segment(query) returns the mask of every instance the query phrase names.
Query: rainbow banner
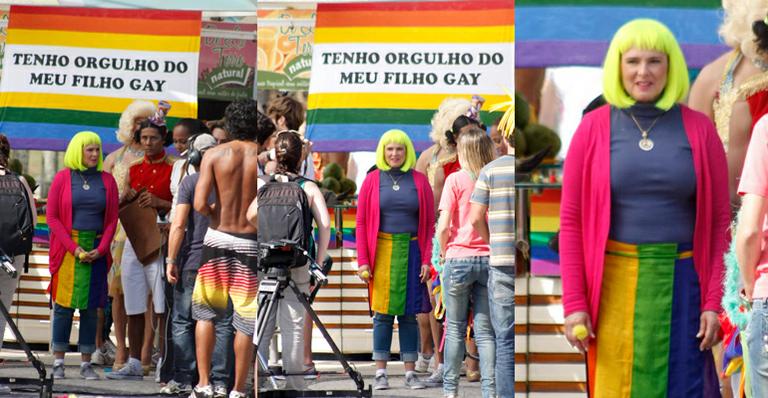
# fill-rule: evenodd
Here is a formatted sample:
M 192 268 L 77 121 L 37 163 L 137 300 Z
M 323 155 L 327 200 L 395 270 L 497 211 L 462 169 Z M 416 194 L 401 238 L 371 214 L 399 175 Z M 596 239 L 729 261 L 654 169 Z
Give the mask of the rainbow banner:
M 578 65 L 591 66 L 601 66 L 610 40 L 621 25 L 634 18 L 653 18 L 668 26 L 680 43 L 689 67 L 700 68 L 729 49 L 719 39 L 717 32 L 722 19 L 721 0 L 518 0 L 516 10 L 518 18 L 517 37 L 518 56 L 515 66 L 523 68 Z
M 337 4 L 318 4 L 308 103 L 307 135 L 314 143 L 315 151 L 374 151 L 380 136 L 389 129 L 398 128 L 408 133 L 419 151 L 429 146 L 430 121 L 441 102 L 447 97 L 461 97 L 469 99 L 476 94 L 486 98 L 486 107 L 509 100 L 506 93 L 513 85 L 514 59 L 514 0 L 498 1 L 406 2 Z M 494 116 L 482 111 L 481 116 L 488 125 Z
M 0 131 L 8 136 L 14 149 L 63 150 L 76 131 L 89 130 L 99 133 L 107 150 L 119 147 L 115 132 L 120 114 L 127 105 L 135 99 L 164 100 L 172 104 L 169 118 L 197 117 L 197 82 L 201 24 L 201 12 L 195 11 L 124 10 L 18 6 L 11 6 L 0 88 Z
M 548 246 L 549 242 L 560 228 L 560 211 L 561 189 L 545 189 L 538 192 L 532 192 L 530 196 L 530 219 L 531 273 L 540 276 L 560 275 L 559 255 Z

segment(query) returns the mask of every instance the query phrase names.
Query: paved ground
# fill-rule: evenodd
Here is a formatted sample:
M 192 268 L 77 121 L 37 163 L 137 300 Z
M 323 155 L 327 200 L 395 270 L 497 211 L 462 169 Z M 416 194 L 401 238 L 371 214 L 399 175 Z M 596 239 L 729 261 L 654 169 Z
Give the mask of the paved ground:
M 153 377 L 145 377 L 143 381 L 118 381 L 112 380 L 86 381 L 79 379 L 79 354 L 68 354 L 66 360 L 66 370 L 67 378 L 63 380 L 56 380 L 54 384 L 54 396 L 67 394 L 107 396 L 145 396 L 158 395 L 160 386 L 153 381 Z M 354 384 L 346 374 L 341 374 L 342 368 L 337 362 L 327 361 L 315 361 L 321 376 L 309 385 L 309 390 L 318 391 L 316 395 L 303 395 L 308 396 L 327 397 L 327 391 L 355 390 Z M 403 387 L 404 377 L 403 363 L 394 362 L 388 367 L 390 390 L 373 392 L 375 397 L 442 397 L 442 389 L 436 388 L 421 390 L 411 390 Z M 7 360 L 0 365 L 0 378 L 16 377 L 21 378 L 37 378 L 37 373 L 28 361 L 26 362 L 22 352 L 3 349 L 1 357 Z M 353 364 L 363 376 L 367 387 L 372 382 L 375 369 L 373 362 L 354 362 Z M 460 397 L 481 397 L 480 383 L 468 383 L 462 377 Z M 49 353 L 38 353 L 49 374 L 53 360 Z M 18 397 L 35 396 L 29 393 L 15 390 L 13 395 Z M 112 370 L 109 368 L 97 368 L 97 373 L 103 375 Z M 259 397 L 278 396 L 260 392 Z

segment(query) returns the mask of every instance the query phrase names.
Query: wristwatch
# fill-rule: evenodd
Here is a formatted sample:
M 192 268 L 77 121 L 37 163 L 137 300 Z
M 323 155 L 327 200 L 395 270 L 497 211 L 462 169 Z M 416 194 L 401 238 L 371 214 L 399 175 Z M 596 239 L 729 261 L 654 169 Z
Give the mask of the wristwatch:
M 166 257 L 165 262 L 166 260 L 166 264 L 176 264 L 176 259 L 174 258 Z

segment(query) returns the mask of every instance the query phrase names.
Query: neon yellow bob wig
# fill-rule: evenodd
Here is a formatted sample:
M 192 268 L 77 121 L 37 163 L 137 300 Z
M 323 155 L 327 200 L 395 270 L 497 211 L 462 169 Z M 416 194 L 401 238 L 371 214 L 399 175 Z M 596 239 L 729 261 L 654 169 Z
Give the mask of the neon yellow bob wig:
M 651 50 L 665 53 L 668 57 L 668 69 L 666 86 L 655 106 L 666 111 L 686 97 L 689 87 L 689 78 L 687 66 L 679 44 L 669 29 L 660 22 L 650 19 L 635 19 L 623 25 L 614 35 L 606 55 L 603 67 L 603 95 L 608 103 L 618 108 L 627 108 L 635 104 L 635 100 L 627 93 L 623 86 L 621 72 L 621 58 L 624 53 L 634 47 L 645 50 Z
M 376 152 L 376 165 L 379 170 L 387 171 L 391 169 L 386 160 L 385 151 L 385 147 L 390 144 L 397 144 L 405 146 L 406 149 L 405 160 L 402 166 L 400 167 L 401 171 L 406 172 L 416 165 L 416 156 L 412 142 L 406 133 L 402 130 L 392 129 L 383 134 L 379 141 Z
M 87 169 L 83 160 L 83 149 L 89 145 L 99 145 L 100 152 L 103 153 L 102 151 L 101 140 L 98 134 L 90 131 L 83 131 L 76 134 L 69 143 L 64 156 L 64 166 L 72 170 L 83 171 Z M 103 167 L 103 156 L 100 155 L 97 166 L 97 170 L 102 171 Z

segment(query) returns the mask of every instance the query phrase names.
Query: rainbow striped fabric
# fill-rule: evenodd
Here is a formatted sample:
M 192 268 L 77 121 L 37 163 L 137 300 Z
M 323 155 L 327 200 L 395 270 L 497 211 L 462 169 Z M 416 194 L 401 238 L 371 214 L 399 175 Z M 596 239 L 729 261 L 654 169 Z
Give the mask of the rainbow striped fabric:
M 107 150 L 120 146 L 114 134 L 121 111 L 134 99 L 165 100 L 171 103 L 170 118 L 197 117 L 197 77 L 201 24 L 201 12 L 195 11 L 122 10 L 51 7 L 11 6 L 0 93 L 0 131 L 9 136 L 12 146 L 17 149 L 63 150 L 76 131 L 89 130 L 99 133 Z
M 719 396 L 719 386 L 711 351 L 699 351 L 700 340 L 696 338 L 700 325 L 700 289 L 693 261 L 692 244 L 667 243 L 632 245 L 609 240 L 607 246 L 595 340 L 591 341 L 588 353 L 588 378 L 591 397 L 629 398 L 634 397 L 707 397 Z
M 700 68 L 727 50 L 720 40 L 717 33 L 722 15 L 721 0 L 540 0 L 517 0 L 516 13 L 519 21 L 516 38 L 519 56 L 516 60 L 516 67 L 537 67 L 574 65 L 601 66 L 609 41 L 620 26 L 634 18 L 651 18 L 659 20 L 670 28 L 680 43 L 689 67 Z
M 59 269 L 52 277 L 50 290 L 52 301 L 66 308 L 84 309 L 105 308 L 107 297 L 107 259 L 104 255 L 92 263 L 81 263 L 72 253 L 67 252 Z M 90 251 L 98 247 L 101 238 L 93 231 L 81 231 L 73 230 L 71 236 L 73 241 L 86 251 Z
M 307 133 L 317 151 L 341 151 L 374 150 L 380 136 L 389 129 L 398 128 L 408 133 L 419 151 L 432 143 L 428 137 L 431 118 L 445 97 L 461 97 L 469 99 L 476 94 L 486 98 L 486 107 L 509 100 L 505 92 L 513 87 L 514 55 L 514 0 L 494 1 L 485 1 L 356 3 L 352 4 L 318 4 L 308 105 Z M 493 116 L 483 111 L 480 116 L 489 125 Z
M 372 310 L 378 313 L 393 315 L 411 315 L 430 312 L 431 308 L 426 285 L 419 280 L 421 257 L 417 239 L 406 233 L 391 234 L 379 232 L 377 242 L 375 264 L 373 268 L 373 281 L 369 286 L 369 294 Z

